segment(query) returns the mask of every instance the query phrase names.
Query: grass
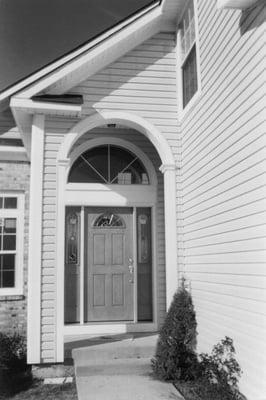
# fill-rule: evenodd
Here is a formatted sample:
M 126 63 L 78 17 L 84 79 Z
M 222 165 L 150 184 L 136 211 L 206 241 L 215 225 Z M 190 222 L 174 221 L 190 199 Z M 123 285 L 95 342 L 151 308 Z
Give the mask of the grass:
M 61 385 L 44 385 L 42 380 L 35 380 L 30 387 L 20 391 L 17 393 L 12 395 L 2 394 L 0 392 L 0 400 L 78 400 L 77 392 L 75 382 Z

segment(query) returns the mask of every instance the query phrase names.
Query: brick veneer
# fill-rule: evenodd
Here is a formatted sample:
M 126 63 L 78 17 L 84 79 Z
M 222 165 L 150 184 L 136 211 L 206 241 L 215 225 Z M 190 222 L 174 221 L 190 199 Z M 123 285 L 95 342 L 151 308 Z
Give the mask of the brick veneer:
M 24 285 L 23 292 L 23 296 L 0 296 L 0 332 L 11 331 L 15 329 L 20 331 L 22 333 L 26 333 L 27 291 L 27 276 L 28 254 L 28 239 L 29 217 L 29 194 L 30 172 L 30 165 L 26 162 L 0 161 L 0 191 L 17 191 L 24 192 L 25 196 L 24 225 L 24 254 L 23 281 Z

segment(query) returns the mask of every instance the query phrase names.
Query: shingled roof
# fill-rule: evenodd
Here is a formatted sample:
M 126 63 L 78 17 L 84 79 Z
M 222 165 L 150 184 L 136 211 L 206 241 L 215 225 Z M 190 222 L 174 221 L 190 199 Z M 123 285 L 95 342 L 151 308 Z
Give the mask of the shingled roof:
M 0 93 L 36 72 L 75 50 L 144 9 L 159 1 L 157 0 L 22 0 L 1 0 L 0 5 Z

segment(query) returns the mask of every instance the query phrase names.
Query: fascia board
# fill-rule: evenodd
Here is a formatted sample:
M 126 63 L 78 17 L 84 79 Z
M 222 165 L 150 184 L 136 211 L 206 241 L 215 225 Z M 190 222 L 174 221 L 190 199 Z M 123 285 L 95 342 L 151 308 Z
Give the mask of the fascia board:
M 17 97 L 13 97 L 10 102 L 10 106 L 12 110 L 20 111 L 26 113 L 32 114 L 36 113 L 43 114 L 54 115 L 80 117 L 82 109 L 81 105 L 71 104 L 54 103 L 34 101 L 30 99 Z
M 87 51 L 87 53 L 73 60 L 39 81 L 25 90 L 20 92 L 19 96 L 26 98 L 30 98 L 38 93 L 44 91 L 55 94 L 59 94 L 65 92 L 76 84 L 97 72 L 120 57 L 145 40 L 159 32 L 161 28 L 162 17 L 161 8 L 157 7 L 133 23 L 127 26 L 104 41 L 98 44 L 93 48 Z M 68 79 L 68 84 L 65 83 Z

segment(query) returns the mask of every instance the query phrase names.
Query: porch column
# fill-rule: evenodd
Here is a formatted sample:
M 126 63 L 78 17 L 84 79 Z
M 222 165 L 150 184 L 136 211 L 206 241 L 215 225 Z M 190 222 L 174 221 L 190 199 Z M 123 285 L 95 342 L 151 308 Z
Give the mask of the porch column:
M 44 123 L 45 119 L 44 115 L 36 114 L 33 117 L 31 139 L 31 152 L 30 187 L 29 238 L 29 251 L 28 274 L 28 307 L 27 311 L 28 315 L 27 336 L 27 361 L 31 364 L 38 364 L 41 360 L 41 342 L 40 338 L 41 332 L 41 262 L 42 240 L 42 213 L 43 179 L 43 166 L 44 136 Z
M 70 161 L 69 159 L 59 159 L 57 162 L 57 230 L 56 239 L 57 243 L 56 252 L 56 318 L 56 357 L 55 362 L 64 362 L 64 271 L 65 267 L 64 263 L 65 245 L 65 205 L 63 196 L 66 176 L 66 170 L 69 165 Z
M 165 258 L 166 266 L 165 264 L 166 274 L 166 298 L 167 310 L 171 303 L 174 294 L 177 289 L 178 283 L 178 276 L 177 253 L 177 231 L 176 200 L 176 168 L 175 164 L 164 164 L 160 167 L 160 171 L 164 174 L 164 201 L 165 223 Z

